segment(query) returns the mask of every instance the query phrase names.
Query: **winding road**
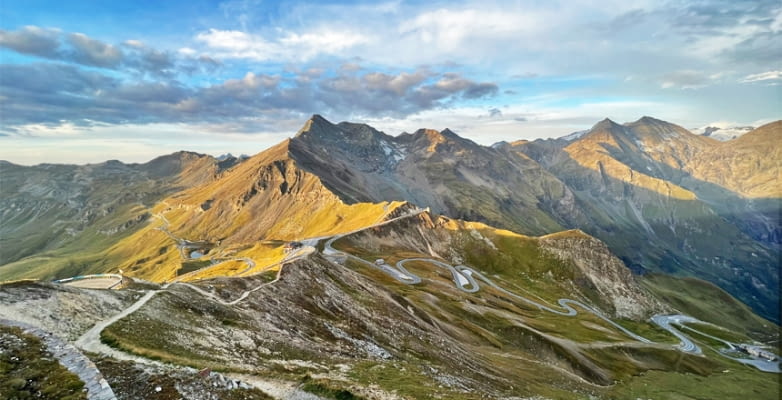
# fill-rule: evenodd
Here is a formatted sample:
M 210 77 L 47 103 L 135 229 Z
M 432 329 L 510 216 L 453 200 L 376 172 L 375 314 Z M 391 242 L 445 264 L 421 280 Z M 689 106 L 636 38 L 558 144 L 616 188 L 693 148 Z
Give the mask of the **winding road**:
M 168 288 L 169 285 L 165 285 L 159 290 L 149 291 L 133 304 L 121 312 L 105 320 L 99 322 L 77 339 L 74 345 L 83 350 L 108 355 L 116 359 L 123 360 L 132 361 L 140 363 L 162 366 L 162 363 L 142 357 L 135 356 L 113 348 L 103 343 L 100 338 L 101 332 L 107 327 L 139 309 L 158 293 Z
M 572 299 L 562 298 L 557 301 L 559 308 L 555 308 L 504 289 L 475 269 L 464 265 L 454 266 L 440 260 L 428 258 L 409 258 L 398 261 L 394 267 L 380 261 L 373 263 L 348 253 L 333 248 L 333 243 L 340 238 L 369 229 L 389 224 L 401 219 L 413 217 L 429 209 L 415 209 L 403 215 L 365 227 L 341 234 L 300 240 L 305 245 L 275 265 L 280 265 L 275 279 L 243 292 L 237 299 L 227 301 L 194 285 L 180 282 L 173 282 L 163 286 L 160 290 L 149 291 L 131 306 L 109 319 L 99 322 L 77 340 L 75 344 L 81 349 L 106 354 L 119 359 L 128 360 L 150 364 L 160 364 L 159 362 L 128 354 L 105 345 L 100 340 L 100 332 L 113 323 L 139 309 L 157 293 L 165 290 L 171 285 L 183 285 L 206 297 L 225 305 L 235 305 L 246 299 L 250 294 L 278 281 L 286 264 L 314 253 L 318 242 L 325 240 L 323 252 L 324 256 L 336 263 L 341 258 L 353 260 L 384 272 L 403 284 L 412 285 L 422 283 L 422 279 L 405 268 L 405 264 L 412 262 L 425 262 L 448 271 L 458 289 L 467 293 L 475 293 L 481 289 L 476 277 L 485 284 L 511 297 L 548 312 L 564 316 L 577 316 L 576 306 L 596 316 L 638 342 L 649 344 L 655 343 L 627 329 L 612 320 L 593 307 Z M 701 322 L 695 318 L 683 315 L 656 315 L 650 320 L 676 337 L 681 342 L 675 347 L 683 352 L 701 355 L 703 350 L 673 324 L 695 331 L 683 324 Z M 719 352 L 724 356 L 769 372 L 780 372 L 779 362 L 757 359 L 735 358 Z M 165 232 L 179 244 L 183 241 L 170 233 L 167 228 L 168 222 L 163 215 L 158 215 L 166 226 L 159 229 Z M 715 337 L 733 349 L 737 345 Z M 255 263 L 250 259 L 242 259 L 253 267 Z
M 422 283 L 421 278 L 405 268 L 405 264 L 412 262 L 425 262 L 446 270 L 451 274 L 453 282 L 458 289 L 471 294 L 481 290 L 475 276 L 489 286 L 509 296 L 545 311 L 564 316 L 575 316 L 579 313 L 574 307 L 578 307 L 596 316 L 638 342 L 646 344 L 653 344 L 654 342 L 629 330 L 602 314 L 599 310 L 576 300 L 561 298 L 557 302 L 561 308 L 557 309 L 507 290 L 472 268 L 462 265 L 453 266 L 440 260 L 428 258 L 409 258 L 398 261 L 394 268 L 384 262 L 373 263 L 348 253 L 336 249 L 332 246 L 336 240 L 364 229 L 333 236 L 325 242 L 323 254 L 333 260 L 343 257 L 382 271 L 401 283 L 411 285 Z M 695 318 L 681 314 L 652 316 L 651 321 L 677 338 L 681 342 L 675 346 L 680 351 L 692 354 L 701 355 L 703 350 L 688 336 L 672 325 L 676 325 L 722 342 L 732 350 L 739 345 L 705 334 L 684 325 L 688 323 L 705 323 Z M 780 373 L 780 361 L 771 361 L 754 356 L 750 359 L 730 356 L 721 351 L 715 349 L 721 356 L 752 366 L 763 371 Z M 405 218 L 419 214 L 422 210 L 384 222 L 389 223 L 400 218 Z

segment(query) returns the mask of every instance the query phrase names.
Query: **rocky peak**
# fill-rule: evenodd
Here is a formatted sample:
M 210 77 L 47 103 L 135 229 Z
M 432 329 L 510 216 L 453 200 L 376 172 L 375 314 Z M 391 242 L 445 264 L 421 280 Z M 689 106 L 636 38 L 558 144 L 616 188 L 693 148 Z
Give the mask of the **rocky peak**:
M 204 170 L 217 164 L 217 160 L 208 155 L 185 151 L 179 151 L 168 155 L 161 156 L 139 166 L 144 171 L 148 173 L 152 177 L 159 177 L 174 176 L 180 174 L 184 171 L 191 171 L 195 168 L 203 167 Z
M 413 135 L 403 134 L 395 138 L 401 142 L 410 142 L 414 148 L 425 148 L 427 152 L 440 152 L 444 151 L 449 152 L 467 149 L 476 149 L 481 147 L 470 140 L 462 137 L 447 128 L 441 131 L 431 129 L 419 129 Z
M 613 121 L 613 120 L 606 118 L 596 124 L 585 134 L 577 140 L 574 140 L 571 145 L 583 142 L 591 142 L 617 144 L 615 143 L 619 142 L 627 141 L 628 133 L 626 127 Z
M 366 124 L 360 123 L 341 122 L 336 126 L 342 130 L 346 138 L 347 139 L 356 143 L 369 144 L 373 144 L 383 140 L 389 141 L 394 139 L 392 137 Z
M 605 118 L 593 126 L 591 130 L 593 131 L 600 130 L 608 130 L 621 129 L 622 125 L 617 123 L 609 118 Z
M 336 151 L 344 152 L 348 154 L 363 154 L 376 153 L 388 155 L 393 138 L 365 124 L 344 122 L 335 125 L 318 115 L 313 115 L 292 140 L 296 147 L 306 146 L 318 151 L 332 153 Z
M 341 131 L 338 127 L 318 114 L 314 114 L 311 118 L 307 120 L 295 136 L 297 138 L 321 138 L 339 135 Z
M 657 142 L 673 139 L 685 139 L 696 136 L 687 130 L 677 125 L 650 117 L 645 116 L 636 121 L 625 125 L 636 139 L 645 140 L 649 140 Z

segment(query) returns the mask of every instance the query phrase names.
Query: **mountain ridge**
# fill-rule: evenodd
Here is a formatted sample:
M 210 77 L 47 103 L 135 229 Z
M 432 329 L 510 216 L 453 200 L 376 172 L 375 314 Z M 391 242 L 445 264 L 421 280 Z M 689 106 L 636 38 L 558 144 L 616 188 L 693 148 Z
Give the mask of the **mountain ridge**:
M 295 136 L 244 160 L 225 163 L 193 153 L 179 152 L 142 164 L 184 190 L 147 210 L 136 209 L 130 219 L 166 214 L 177 235 L 228 245 L 257 240 L 293 240 L 307 233 L 315 236 L 383 217 L 392 202 L 408 202 L 454 218 L 482 222 L 501 228 L 537 236 L 578 227 L 604 241 L 636 273 L 656 271 L 694 275 L 715 282 L 774 320 L 778 317 L 770 289 L 778 279 L 778 264 L 774 259 L 780 237 L 773 201 L 744 200 L 741 194 L 697 178 L 714 163 L 756 153 L 765 140 L 776 137 L 780 123 L 767 125 L 737 140 L 739 148 L 696 135 L 679 126 L 646 116 L 624 125 L 604 118 L 585 134 L 572 140 L 520 141 L 484 147 L 447 129 L 441 131 L 422 129 L 392 137 L 367 125 L 345 122 L 334 124 L 317 114 L 306 121 Z M 162 253 L 173 254 L 166 237 L 148 226 L 139 234 L 159 244 Z M 779 168 L 759 173 L 761 190 L 771 190 Z M 170 254 L 163 263 L 171 266 L 161 277 L 172 273 L 177 258 Z M 319 228 L 312 228 L 305 215 L 324 221 Z M 731 264 L 742 265 L 738 277 L 725 268 Z M 771 279 L 765 290 L 756 284 L 761 276 Z M 719 232 L 723 235 L 704 240 L 704 232 Z M 107 163 L 104 168 L 126 168 L 122 163 Z M 133 254 L 118 247 L 112 254 Z M 356 217 L 350 207 L 363 210 Z M 737 177 L 727 183 L 748 181 Z M 155 254 L 145 258 L 163 261 Z M 692 160 L 706 159 L 701 165 Z M 199 161 L 210 167 L 197 167 Z M 764 295 L 753 301 L 751 296 Z

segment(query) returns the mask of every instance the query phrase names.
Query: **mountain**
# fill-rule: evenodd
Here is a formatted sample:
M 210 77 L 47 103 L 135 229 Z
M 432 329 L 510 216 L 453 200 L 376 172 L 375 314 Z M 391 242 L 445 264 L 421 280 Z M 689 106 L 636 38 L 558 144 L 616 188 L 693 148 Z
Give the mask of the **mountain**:
M 780 169 L 773 156 L 780 152 L 779 122 L 770 124 L 727 143 L 694 134 L 679 126 L 649 117 L 624 125 L 605 119 L 577 138 L 522 141 L 483 147 L 450 131 L 421 130 L 392 137 L 367 125 L 344 122 L 335 125 L 316 114 L 291 138 L 228 169 L 234 159 L 209 164 L 211 169 L 191 171 L 162 159 L 128 169 L 128 174 L 180 176 L 142 207 L 138 205 L 112 227 L 100 227 L 93 231 L 118 231 L 117 226 L 135 226 L 124 230 L 125 238 L 88 235 L 77 235 L 103 255 L 99 264 L 77 257 L 51 258 L 39 251 L 63 247 L 58 241 L 47 246 L 3 246 L 27 250 L 10 258 L 0 270 L 0 277 L 23 277 L 35 265 L 36 275 L 65 277 L 69 273 L 103 270 L 110 264 L 148 279 L 165 280 L 202 266 L 206 260 L 190 260 L 182 267 L 182 242 L 172 243 L 170 232 L 180 239 L 199 241 L 211 260 L 236 259 L 231 268 L 234 274 L 246 269 L 239 259 L 251 256 L 265 259 L 271 265 L 284 257 L 275 242 L 332 234 L 368 225 L 408 204 L 427 207 L 436 213 L 536 236 L 576 228 L 603 241 L 636 273 L 659 272 L 699 277 L 713 282 L 775 321 L 779 320 L 778 298 L 780 231 Z M 39 233 L 42 229 L 24 223 L 21 216 L 39 212 L 30 208 L 4 226 L 8 233 L 18 225 Z M 28 193 L 12 185 L 8 192 L 24 197 Z M 9 166 L 2 171 L 28 171 L 23 167 Z M 25 243 L 34 243 L 25 235 L 14 235 Z M 164 216 L 169 235 L 159 228 Z M 58 217 L 42 218 L 49 225 Z M 62 240 L 61 230 L 50 236 Z M 156 243 L 155 248 L 137 243 Z M 41 176 L 40 180 L 61 178 Z
M 764 143 L 762 137 L 778 135 L 777 123 L 762 127 L 745 139 L 723 144 L 706 137 L 694 135 L 682 127 L 649 117 L 624 125 L 606 119 L 573 140 L 523 141 L 484 147 L 448 131 L 424 130 L 392 137 L 365 125 L 347 123 L 333 124 L 315 115 L 290 142 L 290 154 L 302 167 L 320 176 L 325 186 L 346 202 L 404 200 L 456 218 L 477 221 L 531 235 L 577 228 L 605 241 L 635 272 L 655 271 L 690 275 L 713 281 L 770 318 L 779 320 L 778 294 L 779 208 L 778 180 L 779 170 L 772 158 L 761 159 L 762 153 L 741 143 Z M 771 137 L 764 142 L 777 152 L 782 142 Z
M 348 231 L 372 224 L 407 207 L 404 202 L 389 202 L 346 204 L 326 188 L 319 177 L 300 168 L 295 160 L 290 157 L 290 141 L 287 140 L 246 160 L 223 174 L 218 179 L 194 186 L 161 200 L 151 211 L 166 224 L 167 234 L 156 224 L 147 225 L 131 237 L 113 246 L 109 253 L 121 259 L 120 268 L 141 277 L 157 281 L 174 279 L 180 272 L 180 255 L 182 244 L 172 247 L 171 232 L 187 241 L 202 243 L 197 248 L 206 250 L 211 259 L 248 257 L 269 259 L 269 265 L 278 262 L 283 254 L 278 251 L 282 242 L 316 237 Z M 272 246 L 259 248 L 253 244 L 272 240 Z M 145 243 L 146 251 L 139 249 L 137 243 Z
M 45 164 L 27 167 L 0 161 L 1 186 L 0 195 L 0 261 L 0 276 L 7 277 L 31 275 L 52 277 L 64 268 L 77 273 L 81 264 L 89 264 L 102 257 L 97 255 L 118 240 L 146 223 L 151 216 L 148 209 L 164 197 L 188 187 L 216 179 L 220 172 L 238 163 L 235 158 L 218 161 L 209 156 L 194 153 L 181 152 L 157 158 L 145 164 L 126 164 L 116 161 L 81 166 Z
M 38 361 L 82 357 L 94 363 L 79 362 L 91 382 L 100 373 L 119 398 L 369 398 L 373 399 L 664 398 L 672 392 L 687 398 L 745 398 L 750 384 L 754 398 L 774 398 L 778 390 L 778 364 L 750 352 L 773 358 L 778 346 L 778 226 L 779 126 L 776 122 L 724 144 L 648 116 L 627 125 L 605 120 L 576 137 L 481 146 L 450 131 L 421 130 L 392 137 L 365 124 L 333 123 L 316 114 L 291 138 L 243 160 L 180 152 L 141 164 L 108 163 L 84 166 L 22 166 L 0 163 L 3 256 L 0 283 L 0 360 L 14 374 L 41 369 Z M 106 272 L 118 275 L 51 283 L 45 280 Z M 64 353 L 53 338 L 76 345 Z M 23 382 L 37 383 L 45 374 L 35 373 Z M 18 342 L 36 350 L 34 358 Z
M 316 115 L 291 141 L 291 155 L 302 167 L 319 175 L 327 187 L 346 202 L 402 200 L 421 206 L 429 207 L 435 212 L 458 218 L 486 222 L 496 226 L 511 227 L 527 233 L 540 234 L 562 230 L 562 226 L 550 216 L 550 209 L 571 199 L 564 185 L 534 161 L 524 157 L 505 157 L 495 149 L 481 146 L 450 131 L 421 130 L 392 137 L 363 124 L 342 123 L 335 125 Z
M 780 122 L 759 128 L 744 139 L 723 143 L 692 134 L 679 126 L 645 116 L 634 123 L 620 124 L 607 120 L 598 123 L 584 136 L 570 143 L 539 141 L 524 143 L 515 148 L 539 162 L 571 188 L 579 201 L 593 210 L 586 221 L 576 223 L 585 231 L 603 240 L 630 266 L 638 271 L 684 272 L 716 283 L 769 317 L 778 320 L 779 238 L 780 216 L 779 165 L 762 154 L 780 152 Z M 767 148 L 762 152 L 755 146 L 762 142 Z
M 755 383 L 758 398 L 769 398 L 775 391 L 776 375 L 757 371 L 710 352 L 704 355 L 679 351 L 675 337 L 647 322 L 649 315 L 673 310 L 657 296 L 679 302 L 688 295 L 705 302 L 684 301 L 690 312 L 708 317 L 711 303 L 721 305 L 721 313 L 710 317 L 739 328 L 729 331 L 702 323 L 686 326 L 736 340 L 748 341 L 746 330 L 758 338 L 775 332 L 771 325 L 749 312 L 728 295 L 718 303 L 713 287 L 690 284 L 672 294 L 666 277 L 650 284 L 635 278 L 602 242 L 576 230 L 534 238 L 472 222 L 459 221 L 424 211 L 340 237 L 332 243 L 336 251 L 362 256 L 335 262 L 339 255 L 325 250 L 289 261 L 271 282 L 269 272 L 242 278 L 219 277 L 189 284 L 176 283 L 160 286 L 138 281 L 119 291 L 95 291 L 48 283 L 19 282 L 0 286 L 0 318 L 12 317 L 90 349 L 89 355 L 116 393 L 152 397 L 159 386 L 173 397 L 210 398 L 203 393 L 226 390 L 237 398 L 329 398 L 416 399 L 423 398 L 482 399 L 525 398 L 563 399 L 582 398 L 611 399 L 660 398 L 671 392 L 694 398 L 740 398 L 747 381 Z M 459 279 L 430 260 L 470 266 L 477 290 L 455 286 Z M 422 277 L 421 284 L 405 285 L 379 267 L 376 257 L 391 265 L 406 259 L 405 272 Z M 110 349 L 110 353 L 91 339 L 91 328 L 132 307 L 138 310 L 105 326 L 95 340 Z M 639 342 L 616 327 L 635 330 L 656 343 Z M 564 310 L 560 298 L 573 299 L 581 304 Z M 206 380 L 206 388 L 194 383 Z

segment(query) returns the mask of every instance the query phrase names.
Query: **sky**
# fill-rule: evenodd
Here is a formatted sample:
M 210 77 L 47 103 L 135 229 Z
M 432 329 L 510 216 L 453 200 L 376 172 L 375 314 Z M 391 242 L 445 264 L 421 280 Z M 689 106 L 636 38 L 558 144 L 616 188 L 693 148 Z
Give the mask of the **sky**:
M 363 122 L 392 135 L 424 128 L 449 129 L 480 143 L 563 136 L 587 128 L 605 118 L 628 123 L 648 114 L 692 129 L 705 126 L 758 125 L 782 118 L 782 5 L 781 1 L 549 0 L 491 1 L 341 1 L 191 0 L 77 1 L 0 0 L 0 159 L 24 165 L 43 163 L 94 163 L 112 159 L 140 163 L 181 149 L 211 154 L 254 154 L 294 134 L 313 113 L 334 121 Z

